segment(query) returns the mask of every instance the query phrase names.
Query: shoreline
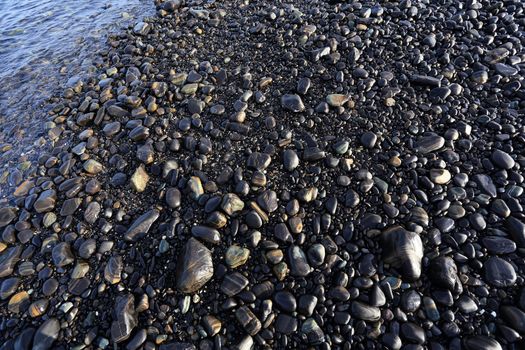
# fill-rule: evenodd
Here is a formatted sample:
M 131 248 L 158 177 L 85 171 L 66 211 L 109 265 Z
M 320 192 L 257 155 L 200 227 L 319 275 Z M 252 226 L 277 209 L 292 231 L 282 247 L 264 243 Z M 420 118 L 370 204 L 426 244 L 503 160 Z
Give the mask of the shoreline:
M 525 125 L 520 117 L 525 111 L 523 35 L 524 5 L 517 1 L 463 4 L 446 1 L 441 5 L 417 3 L 356 4 L 309 1 L 270 5 L 261 0 L 202 3 L 202 1 L 158 1 L 156 14 L 109 38 L 97 75 L 67 87 L 50 114 L 56 126 L 54 147 L 38 158 L 37 177 L 23 180 L 0 213 L 0 337 L 6 339 L 0 350 L 66 348 L 189 349 L 346 348 L 518 349 L 525 344 L 525 196 Z
M 3 25 L 0 31 L 0 43 L 8 45 L 0 51 L 0 59 L 5 61 L 0 70 L 0 79 L 4 83 L 0 89 L 0 161 L 3 165 L 0 175 L 0 193 L 4 202 L 9 191 L 30 175 L 35 177 L 38 155 L 43 147 L 49 147 L 51 130 L 55 126 L 47 113 L 50 105 L 56 102 L 68 84 L 68 80 L 81 73 L 84 77 L 95 73 L 98 53 L 106 50 L 106 36 L 117 29 L 122 30 L 145 14 L 154 13 L 155 9 L 153 2 L 141 0 L 127 1 L 125 12 L 120 0 L 107 0 L 103 6 L 101 0 L 76 5 L 71 1 L 66 1 L 61 9 L 53 8 L 55 0 L 39 2 L 29 0 L 20 5 L 13 5 L 14 1 L 8 0 L 0 6 L 4 14 Z M 9 29 L 20 27 L 18 35 L 11 35 Z M 141 14 L 132 23 L 132 18 L 138 15 L 136 7 L 141 4 Z M 31 19 L 34 23 L 30 25 L 25 22 Z M 19 6 L 18 13 L 12 8 Z M 64 38 L 59 39 L 60 32 Z

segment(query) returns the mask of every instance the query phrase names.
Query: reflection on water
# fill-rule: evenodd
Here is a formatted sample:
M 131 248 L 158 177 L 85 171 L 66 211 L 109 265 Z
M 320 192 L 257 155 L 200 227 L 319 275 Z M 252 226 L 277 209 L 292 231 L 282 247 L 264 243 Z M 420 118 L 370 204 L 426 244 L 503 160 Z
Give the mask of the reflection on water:
M 43 141 L 45 117 L 45 101 L 57 94 L 70 76 L 91 71 L 93 60 L 97 59 L 96 51 L 105 45 L 105 37 L 108 33 L 116 32 L 137 21 L 138 17 L 153 13 L 152 0 L 0 0 L 0 183 L 10 182 L 6 176 L 8 168 L 21 168 L 25 159 L 35 159 L 40 145 Z

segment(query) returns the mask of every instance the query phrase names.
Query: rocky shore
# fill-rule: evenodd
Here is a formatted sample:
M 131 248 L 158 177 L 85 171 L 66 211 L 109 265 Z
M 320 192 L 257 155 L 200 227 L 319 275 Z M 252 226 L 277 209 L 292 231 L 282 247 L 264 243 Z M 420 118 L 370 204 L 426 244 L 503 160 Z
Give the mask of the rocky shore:
M 157 14 L 110 38 L 94 79 L 71 81 L 51 107 L 49 136 L 54 148 L 42 152 L 35 175 L 25 179 L 16 173 L 10 201 L 0 211 L 0 349 L 161 349 L 447 349 L 525 349 L 525 179 L 525 98 L 524 3 L 517 1 L 448 1 L 354 2 L 299 0 L 286 2 L 173 0 L 157 3 Z

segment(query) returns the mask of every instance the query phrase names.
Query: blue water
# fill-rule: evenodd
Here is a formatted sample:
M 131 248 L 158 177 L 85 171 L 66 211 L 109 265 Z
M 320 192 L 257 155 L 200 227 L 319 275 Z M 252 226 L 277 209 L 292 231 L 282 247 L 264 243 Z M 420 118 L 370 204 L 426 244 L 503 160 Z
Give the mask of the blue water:
M 93 62 L 97 57 L 97 51 L 105 47 L 107 34 L 119 32 L 154 12 L 153 0 L 0 0 L 0 178 L 6 167 L 15 166 L 17 162 L 37 153 L 41 147 L 37 146 L 44 142 L 46 114 L 47 101 L 51 97 L 57 95 L 69 77 L 77 75 L 93 74 Z

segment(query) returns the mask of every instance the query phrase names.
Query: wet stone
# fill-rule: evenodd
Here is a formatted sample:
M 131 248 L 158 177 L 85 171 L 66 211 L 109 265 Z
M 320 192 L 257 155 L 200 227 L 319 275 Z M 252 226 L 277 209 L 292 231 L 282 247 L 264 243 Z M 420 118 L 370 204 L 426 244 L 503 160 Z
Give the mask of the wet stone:
M 7 305 L 7 310 L 12 313 L 17 314 L 21 314 L 25 312 L 28 308 L 30 303 L 30 299 L 29 294 L 25 291 L 21 291 L 11 296 Z
M 190 238 L 185 245 L 178 258 L 176 273 L 176 285 L 179 290 L 184 293 L 194 293 L 203 287 L 212 277 L 214 269 L 210 250 L 197 240 L 194 238 Z
M 71 273 L 71 278 L 73 279 L 77 279 L 82 278 L 86 275 L 89 270 L 89 264 L 85 262 L 81 261 L 77 262 Z
M 501 306 L 500 311 L 501 318 L 512 328 L 521 333 L 525 332 L 525 312 L 515 306 L 507 305 L 503 305 L 505 306 Z
M 102 172 L 103 168 L 102 164 L 96 160 L 90 159 L 86 161 L 83 166 L 84 169 L 87 173 L 95 175 L 101 172 Z
M 229 297 L 236 295 L 244 289 L 249 284 L 248 279 L 238 272 L 233 272 L 233 273 L 226 275 L 220 287 L 221 291 Z
M 299 95 L 291 94 L 286 94 L 281 97 L 281 104 L 284 109 L 289 110 L 296 113 L 301 112 L 305 110 L 305 107 L 301 98 Z
M 204 191 L 200 178 L 195 176 L 192 176 L 188 181 L 187 185 L 187 189 L 188 189 L 190 197 L 194 200 L 198 200 L 203 193 L 204 195 Z
M 46 311 L 49 304 L 49 300 L 45 299 L 40 299 L 30 304 L 28 312 L 31 317 L 39 317 L 43 315 Z
M 299 247 L 294 245 L 288 249 L 288 257 L 290 269 L 291 274 L 295 276 L 302 277 L 306 276 L 310 273 L 312 269 L 308 263 L 307 258 L 303 250 Z
M 138 323 L 137 313 L 134 306 L 135 298 L 131 293 L 127 295 L 120 296 L 116 299 L 113 312 L 114 316 L 111 326 L 111 336 L 113 341 L 117 343 L 124 341 L 130 337 L 131 333 Z
M 490 257 L 484 264 L 485 280 L 490 284 L 496 287 L 506 287 L 514 285 L 516 281 L 517 277 L 516 272 L 514 268 L 510 263 L 503 259 L 498 257 Z
M 297 85 L 296 91 L 300 94 L 303 95 L 307 93 L 311 85 L 311 81 L 310 79 L 305 77 L 298 80 Z
M 271 162 L 271 158 L 269 154 L 257 152 L 253 152 L 248 158 L 247 163 L 247 165 L 249 168 L 261 171 L 265 169 L 269 166 Z
M 14 277 L 10 278 L 4 279 L 0 285 L 0 298 L 1 300 L 5 300 L 15 293 L 17 289 L 20 284 L 20 279 L 16 277 Z
M 421 261 L 423 257 L 423 245 L 421 239 L 417 233 L 405 230 L 405 229 L 399 226 L 393 226 L 382 233 L 383 252 L 384 262 L 389 264 L 400 270 L 404 279 L 408 281 L 414 281 L 420 278 L 421 272 Z
M 497 149 L 491 154 L 491 159 L 496 166 L 503 169 L 511 169 L 514 167 L 515 163 L 514 159 L 507 153 L 503 151 Z
M 58 267 L 63 267 L 73 263 L 75 259 L 70 246 L 68 242 L 60 242 L 53 248 L 52 252 L 52 256 L 54 264 Z
M 152 209 L 142 215 L 136 219 L 124 235 L 124 239 L 127 241 L 135 242 L 146 235 L 149 231 L 154 222 L 157 220 L 160 215 L 159 210 Z
M 349 99 L 350 98 L 346 95 L 340 94 L 330 94 L 326 96 L 326 101 L 330 106 L 335 107 L 339 107 L 344 105 Z
M 237 245 L 231 245 L 227 250 L 225 254 L 225 261 L 228 266 L 233 269 L 240 266 L 245 264 L 248 259 L 250 255 L 249 249 L 241 247 Z
M 421 304 L 421 297 L 418 292 L 415 291 L 415 290 L 411 290 L 404 293 L 403 294 L 401 298 L 401 303 L 400 305 L 402 310 L 406 312 L 412 313 L 416 312 L 419 308 Z
M 260 321 L 250 309 L 246 306 L 243 306 L 236 310 L 235 315 L 238 321 L 243 327 L 247 333 L 253 336 L 257 334 L 261 329 L 262 326 Z
M 297 303 L 295 298 L 292 293 L 291 293 L 287 291 L 279 291 L 274 294 L 273 299 L 278 308 L 285 312 L 292 313 L 296 310 L 297 306 Z
M 313 313 L 317 305 L 318 299 L 317 297 L 313 295 L 306 294 L 301 296 L 300 295 L 297 305 L 297 311 L 302 314 L 306 316 L 311 316 Z
M 498 255 L 505 254 L 510 254 L 516 250 L 516 243 L 509 239 L 503 237 L 495 236 L 489 236 L 487 237 L 483 237 L 482 240 L 483 244 L 489 253 Z
M 447 183 L 452 179 L 451 175 L 449 171 L 445 169 L 432 169 L 430 172 L 430 177 L 431 181 L 437 184 L 442 185 Z
M 436 151 L 440 149 L 444 146 L 445 142 L 444 138 L 440 136 L 435 134 L 430 135 L 419 138 L 414 147 L 417 151 L 423 154 L 427 154 Z
M 16 208 L 10 207 L 3 207 L 5 208 L 0 208 L 0 228 L 4 227 L 11 223 L 16 217 Z
M 42 289 L 42 293 L 46 296 L 50 296 L 54 294 L 58 288 L 59 285 L 57 280 L 53 278 L 50 278 L 44 282 Z
M 298 323 L 296 318 L 286 314 L 281 313 L 277 317 L 277 318 L 275 322 L 275 330 L 280 333 L 286 334 L 290 334 L 294 333 L 297 329 Z
M 268 191 L 265 191 L 257 197 L 257 204 L 264 210 L 268 213 L 274 212 L 278 207 L 278 203 L 277 196 L 276 192 L 270 190 L 266 190 Z
M 142 165 L 137 168 L 133 174 L 130 179 L 130 182 L 131 188 L 137 192 L 144 192 L 149 181 L 149 176 L 145 169 L 143 165 Z
M 114 122 L 112 122 L 105 125 L 103 129 L 104 134 L 109 137 L 114 135 L 116 134 L 120 131 L 121 127 L 121 126 L 120 122 L 116 121 Z
M 299 166 L 299 158 L 297 154 L 294 150 L 287 150 L 283 152 L 283 164 L 284 168 L 288 171 L 292 171 Z
M 200 225 L 192 227 L 191 231 L 193 236 L 201 240 L 209 243 L 216 244 L 220 243 L 221 239 L 219 231 L 213 228 L 205 226 Z
M 224 227 L 227 223 L 227 217 L 222 213 L 217 211 L 213 211 L 215 212 L 210 213 L 206 219 L 206 223 L 216 228 L 220 228 Z
M 516 218 L 511 216 L 506 220 L 505 225 L 509 231 L 513 239 L 519 247 L 525 247 L 525 223 L 524 223 Z
M 60 214 L 62 216 L 66 216 L 74 214 L 75 212 L 79 207 L 82 202 L 82 198 L 72 198 L 64 201 L 63 205 L 61 209 Z
M 361 144 L 367 148 L 373 148 L 375 145 L 377 141 L 377 135 L 372 132 L 365 132 L 360 138 Z
M 480 349 L 487 350 L 501 350 L 503 349 L 498 341 L 493 338 L 487 336 L 481 335 L 477 335 L 473 336 L 469 336 L 464 339 L 464 343 L 466 350 L 476 350 Z
M 84 212 L 84 219 L 87 223 L 92 224 L 94 224 L 98 218 L 101 211 L 101 205 L 97 202 L 91 202 L 87 207 L 85 211 Z
M 202 323 L 205 330 L 208 335 L 209 336 L 213 336 L 219 333 L 222 327 L 222 324 L 220 320 L 215 317 L 210 315 L 207 315 L 202 318 Z
M 60 322 L 55 318 L 50 318 L 42 323 L 37 330 L 34 336 L 32 350 L 45 350 L 52 349 L 53 345 L 58 338 L 60 330 Z
M 123 262 L 122 257 L 118 256 L 112 256 L 109 260 L 104 270 L 104 278 L 108 283 L 113 284 L 119 283 L 121 279 L 121 275 L 123 268 Z
M 359 301 L 353 301 L 351 305 L 351 312 L 354 317 L 366 321 L 377 321 L 381 318 L 380 308 L 370 306 L 363 303 Z
M 449 257 L 439 257 L 432 260 L 429 267 L 430 277 L 433 283 L 437 286 L 445 288 L 451 290 L 453 290 L 455 286 L 458 281 L 457 271 L 457 267 L 453 259 Z
M 314 266 L 318 266 L 322 265 L 325 259 L 326 253 L 325 247 L 321 244 L 314 244 L 308 249 L 307 254 L 309 262 Z
M 493 182 L 491 178 L 489 176 L 482 174 L 478 174 L 473 177 L 473 179 L 478 185 L 482 192 L 494 198 L 496 197 L 497 193 L 496 187 Z
M 22 252 L 22 246 L 15 246 L 5 249 L 0 255 L 0 278 L 7 277 L 12 274 Z
M 323 330 L 319 326 L 313 318 L 307 318 L 303 323 L 301 327 L 301 332 L 305 335 L 308 342 L 313 345 L 318 344 L 324 341 L 325 337 Z
M 230 216 L 237 212 L 242 210 L 244 207 L 244 203 L 236 194 L 232 193 L 227 193 L 229 194 L 224 195 L 220 204 L 222 209 L 226 214 Z
M 413 342 L 419 344 L 424 344 L 426 340 L 426 337 L 424 329 L 417 325 L 411 322 L 408 322 L 401 325 L 401 334 L 403 338 L 411 342 Z
M 68 285 L 68 291 L 72 294 L 78 296 L 82 295 L 90 286 L 91 285 L 91 281 L 87 278 L 83 277 L 85 278 L 74 279 L 70 280 L 69 284 Z
M 56 192 L 55 190 L 49 189 L 50 190 L 43 191 L 35 202 L 33 206 L 35 210 L 37 213 L 41 213 L 48 212 L 54 209 L 56 202 L 57 197 Z
M 93 239 L 86 239 L 81 245 L 79 249 L 79 256 L 85 259 L 90 259 L 91 255 L 95 253 L 96 249 L 96 241 Z
M 181 204 L 181 192 L 176 188 L 171 187 L 173 188 L 168 188 L 165 195 L 166 203 L 171 208 L 176 208 L 180 206 Z

